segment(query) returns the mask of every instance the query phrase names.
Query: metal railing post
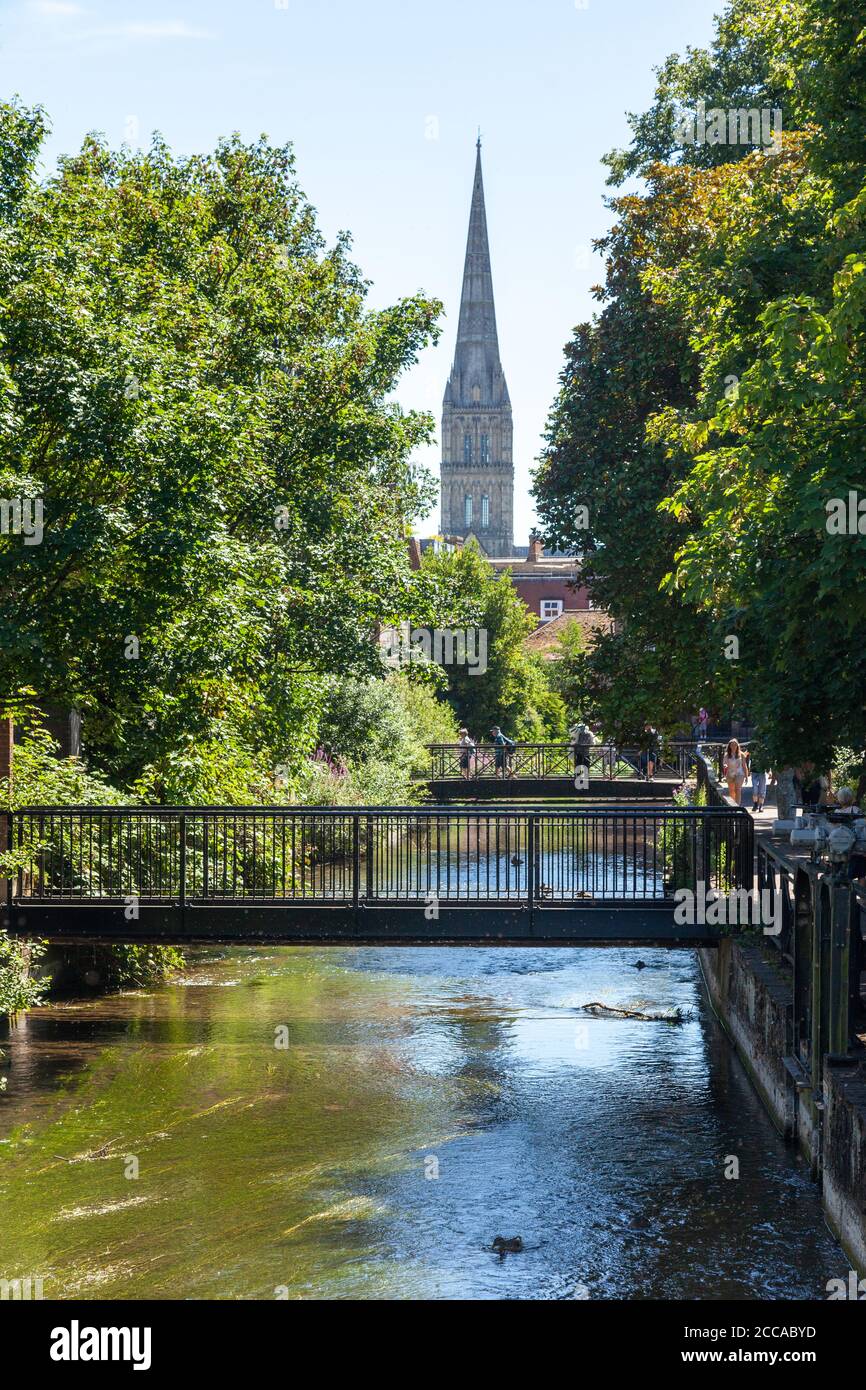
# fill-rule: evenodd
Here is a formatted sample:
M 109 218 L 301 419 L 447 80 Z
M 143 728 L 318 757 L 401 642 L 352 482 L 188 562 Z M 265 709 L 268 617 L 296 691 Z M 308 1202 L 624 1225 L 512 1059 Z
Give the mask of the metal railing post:
M 748 811 L 742 810 L 740 814 L 741 844 L 740 882 L 736 886 L 750 889 L 754 888 L 755 872 L 754 823 Z
M 537 870 L 536 860 L 537 838 L 537 815 L 529 813 L 527 823 L 527 902 L 529 914 L 529 927 L 530 935 L 534 934 L 534 910 L 535 906 Z
M 360 904 L 361 849 L 360 844 L 360 817 L 355 813 L 352 818 L 352 832 L 353 842 L 352 851 L 353 855 L 352 886 L 352 896 L 356 928 L 358 924 L 358 915 Z
M 14 847 L 14 814 L 11 810 L 0 817 L 0 852 L 12 851 Z M 3 895 L 5 902 L 9 927 L 13 925 L 14 876 L 11 872 L 9 878 L 5 880 Z
M 202 893 L 204 900 L 208 898 L 210 880 L 209 873 L 209 836 L 208 834 L 209 824 L 207 812 L 202 815 L 202 850 L 203 854 L 202 865 Z
M 373 817 L 368 815 L 366 819 L 366 874 L 365 898 L 368 902 L 373 900 L 373 849 L 374 845 L 373 826 Z
M 179 859 L 180 893 L 180 905 L 182 913 L 185 911 L 186 903 L 187 848 L 186 843 L 186 814 L 181 812 L 179 818 L 179 830 L 180 836 Z
M 712 836 L 711 831 L 712 817 L 709 813 L 709 808 L 705 808 L 701 819 L 702 841 L 701 868 L 703 881 L 705 892 L 708 892 L 711 886 L 712 862 L 711 854 L 712 848 Z

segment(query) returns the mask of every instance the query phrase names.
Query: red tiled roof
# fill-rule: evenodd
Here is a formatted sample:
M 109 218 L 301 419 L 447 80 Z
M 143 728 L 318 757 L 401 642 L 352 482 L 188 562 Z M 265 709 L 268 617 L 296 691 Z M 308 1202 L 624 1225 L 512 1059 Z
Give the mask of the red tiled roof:
M 552 620 L 539 624 L 534 631 L 527 636 L 525 643 L 530 650 L 541 654 L 549 659 L 555 659 L 557 647 L 568 626 L 575 621 L 580 624 L 590 642 L 598 631 L 610 631 L 613 627 L 613 621 L 606 611 L 598 609 L 584 609 L 580 610 L 566 610 Z

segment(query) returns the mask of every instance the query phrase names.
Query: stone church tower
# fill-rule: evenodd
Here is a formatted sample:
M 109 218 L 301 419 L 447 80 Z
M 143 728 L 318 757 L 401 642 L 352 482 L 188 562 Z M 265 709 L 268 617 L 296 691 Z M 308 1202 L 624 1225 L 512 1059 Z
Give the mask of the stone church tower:
M 476 161 L 455 355 L 443 402 L 441 484 L 443 535 L 474 536 L 490 557 L 501 557 L 513 554 L 513 484 L 512 411 L 499 355 L 481 165 L 481 145 L 478 139 Z

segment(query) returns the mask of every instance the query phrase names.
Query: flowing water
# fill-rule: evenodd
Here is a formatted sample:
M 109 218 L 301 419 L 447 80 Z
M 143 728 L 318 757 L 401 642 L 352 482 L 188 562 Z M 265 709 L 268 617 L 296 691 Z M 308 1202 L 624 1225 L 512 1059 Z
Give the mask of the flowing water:
M 846 1273 L 848 1263 L 823 1225 L 818 1197 L 802 1165 L 778 1138 L 706 1003 L 697 960 L 691 951 L 643 951 L 643 971 L 633 949 L 234 949 L 198 954 L 178 981 L 152 990 L 56 1004 L 29 1014 L 5 1041 L 7 1090 L 0 1100 L 0 1277 L 42 1277 L 44 1297 L 359 1298 L 793 1298 L 823 1295 L 827 1279 Z M 679 1009 L 692 1015 L 682 1024 L 586 1016 L 579 1006 L 595 1002 L 654 1014 Z M 524 1250 L 501 1258 L 489 1249 L 494 1236 L 522 1236 Z

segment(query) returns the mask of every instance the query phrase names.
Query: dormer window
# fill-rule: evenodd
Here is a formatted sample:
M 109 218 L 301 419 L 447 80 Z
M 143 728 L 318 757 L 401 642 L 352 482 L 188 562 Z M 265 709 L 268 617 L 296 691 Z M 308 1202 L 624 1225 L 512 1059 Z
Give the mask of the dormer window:
M 560 616 L 563 610 L 563 601 L 559 599 L 542 599 L 540 603 L 540 618 L 542 623 L 549 622 Z

